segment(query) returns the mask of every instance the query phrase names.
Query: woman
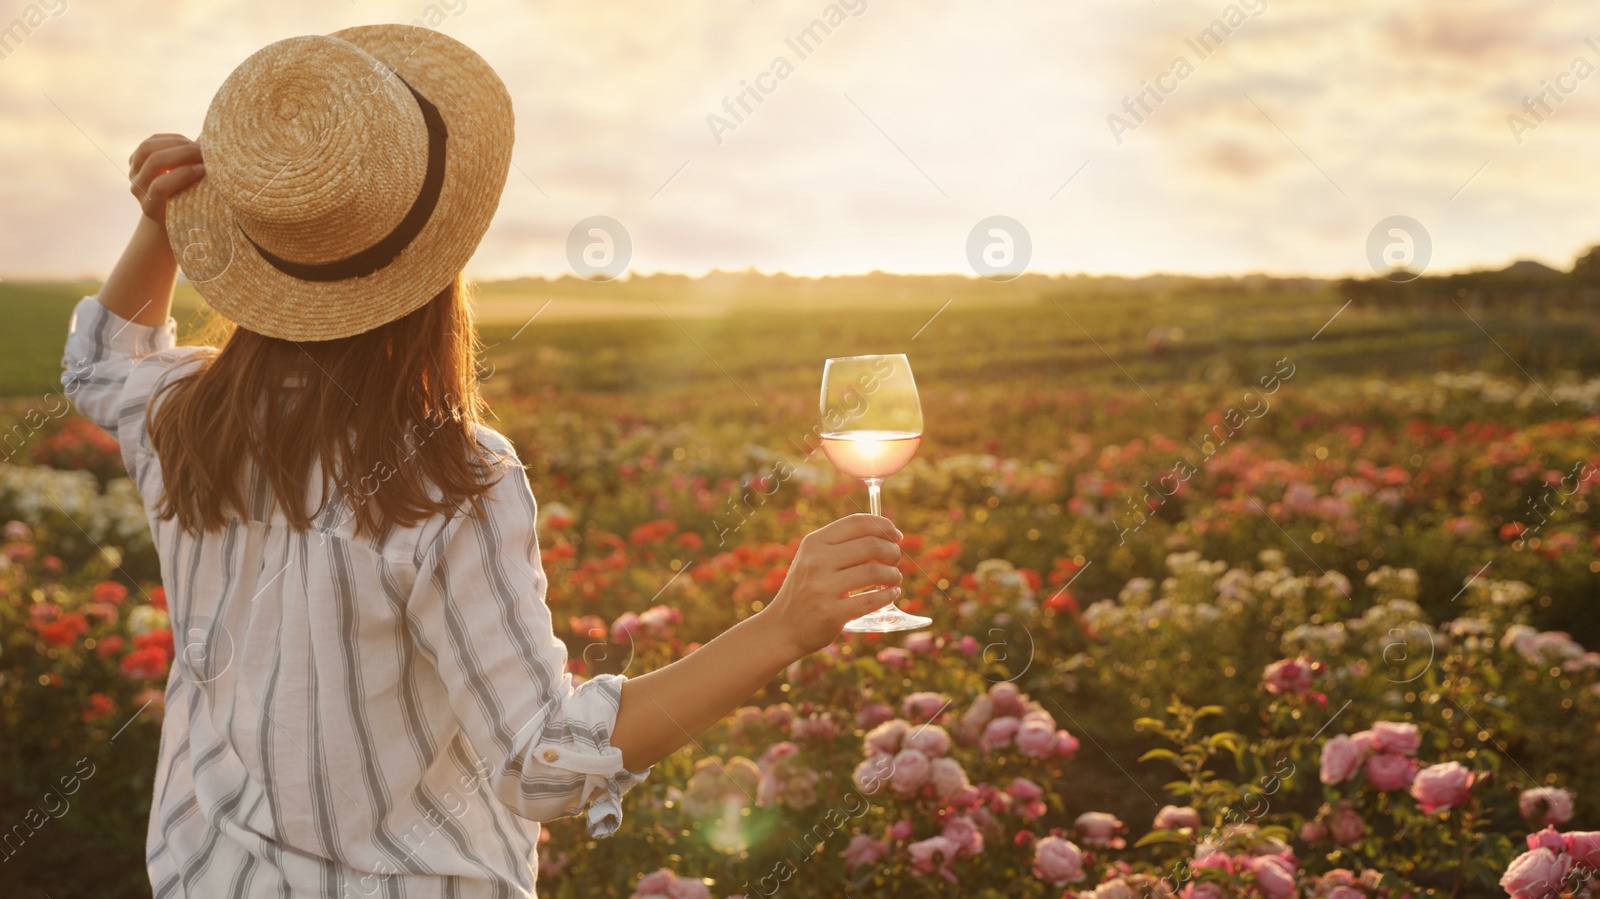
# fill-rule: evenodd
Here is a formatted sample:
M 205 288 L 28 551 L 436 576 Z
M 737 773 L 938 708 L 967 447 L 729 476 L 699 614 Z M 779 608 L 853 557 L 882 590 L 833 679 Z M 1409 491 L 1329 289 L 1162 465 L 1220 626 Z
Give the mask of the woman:
M 114 434 L 150 517 L 179 651 L 169 678 L 146 856 L 155 896 L 533 896 L 539 822 L 585 811 L 591 835 L 608 837 L 620 823 L 620 797 L 659 761 L 739 705 L 790 663 L 834 641 L 847 621 L 897 596 L 900 533 L 883 517 L 853 514 L 805 536 L 782 587 L 767 606 L 681 660 L 644 676 L 599 675 L 575 687 L 551 624 L 537 542 L 535 501 L 510 441 L 482 423 L 474 359 L 477 340 L 460 272 L 492 217 L 510 160 L 510 97 L 484 61 L 449 37 L 410 26 L 373 26 L 280 41 L 250 57 L 218 90 L 197 143 L 175 134 L 152 135 L 130 157 L 132 189 L 144 210 L 126 251 L 98 293 L 78 303 L 66 345 L 63 381 L 83 413 Z M 180 259 L 192 283 L 233 328 L 221 350 L 177 345 L 169 307 Z

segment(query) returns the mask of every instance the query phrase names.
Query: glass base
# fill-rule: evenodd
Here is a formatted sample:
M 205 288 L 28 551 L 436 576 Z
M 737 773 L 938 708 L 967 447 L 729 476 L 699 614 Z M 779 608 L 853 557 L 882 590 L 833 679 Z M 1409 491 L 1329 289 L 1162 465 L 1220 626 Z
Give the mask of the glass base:
M 892 603 L 873 612 L 846 623 L 843 630 L 847 632 L 864 633 L 884 633 L 919 629 L 930 626 L 932 622 L 931 618 L 904 613 Z

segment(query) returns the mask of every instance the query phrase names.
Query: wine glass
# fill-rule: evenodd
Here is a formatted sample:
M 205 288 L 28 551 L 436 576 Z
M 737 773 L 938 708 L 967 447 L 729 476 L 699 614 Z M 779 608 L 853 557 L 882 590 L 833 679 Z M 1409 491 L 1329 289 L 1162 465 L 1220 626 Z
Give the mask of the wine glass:
M 923 422 L 919 398 L 907 357 L 903 353 L 833 358 L 826 360 L 820 403 L 822 419 L 821 446 L 838 471 L 863 480 L 867 486 L 871 514 L 881 515 L 880 491 L 883 480 L 903 468 L 915 454 L 922 438 Z M 845 624 L 845 631 L 881 633 L 923 628 L 932 624 L 931 618 L 904 613 L 892 603 Z

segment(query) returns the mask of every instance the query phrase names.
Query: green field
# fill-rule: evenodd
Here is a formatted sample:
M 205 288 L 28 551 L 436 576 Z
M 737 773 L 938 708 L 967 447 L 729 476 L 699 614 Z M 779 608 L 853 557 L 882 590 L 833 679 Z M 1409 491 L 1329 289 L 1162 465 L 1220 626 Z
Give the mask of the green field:
M 999 382 L 1016 375 L 1070 378 L 1075 383 L 1227 382 L 1235 371 L 1296 346 L 1324 372 L 1377 375 L 1471 369 L 1517 374 L 1594 370 L 1599 356 L 1600 320 L 1579 312 L 1530 315 L 1502 310 L 1388 308 L 1369 303 L 1346 304 L 1337 283 L 1305 280 L 1148 278 L 1142 280 L 1026 277 L 1005 285 L 954 277 L 865 276 L 825 279 L 729 274 L 696 281 L 668 275 L 600 285 L 571 279 L 488 282 L 477 286 L 477 310 L 490 364 L 510 375 L 499 389 L 527 391 L 546 385 L 588 391 L 670 390 L 716 384 L 739 386 L 760 403 L 764 391 L 786 390 L 819 378 L 823 358 L 871 352 L 907 352 L 926 383 Z M 98 289 L 96 282 L 0 283 L 0 305 L 8 325 L 0 334 L 0 395 L 25 399 L 58 385 L 61 344 L 74 302 Z M 185 341 L 210 313 L 190 285 L 180 281 L 173 312 Z M 1153 353 L 1148 339 L 1153 329 L 1181 329 L 1182 337 Z M 1337 314 L 1339 318 L 1313 343 L 1309 339 Z

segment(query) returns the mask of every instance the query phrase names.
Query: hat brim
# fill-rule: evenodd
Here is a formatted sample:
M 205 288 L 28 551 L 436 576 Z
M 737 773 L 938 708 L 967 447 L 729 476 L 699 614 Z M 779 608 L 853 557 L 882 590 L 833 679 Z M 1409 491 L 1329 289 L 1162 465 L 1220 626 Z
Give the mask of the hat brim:
M 204 177 L 169 199 L 166 230 L 180 268 L 210 306 L 237 325 L 269 336 L 298 341 L 330 340 L 362 333 L 418 309 L 448 286 L 471 258 L 495 214 L 506 183 L 514 137 L 514 115 L 508 90 L 487 62 L 465 45 L 433 29 L 407 25 L 387 24 L 347 28 L 327 35 L 351 43 L 389 67 L 438 108 L 447 130 L 445 173 L 438 203 L 421 231 L 392 262 L 368 276 L 334 281 L 306 281 L 279 270 L 260 255 L 243 234 L 221 192 Z

